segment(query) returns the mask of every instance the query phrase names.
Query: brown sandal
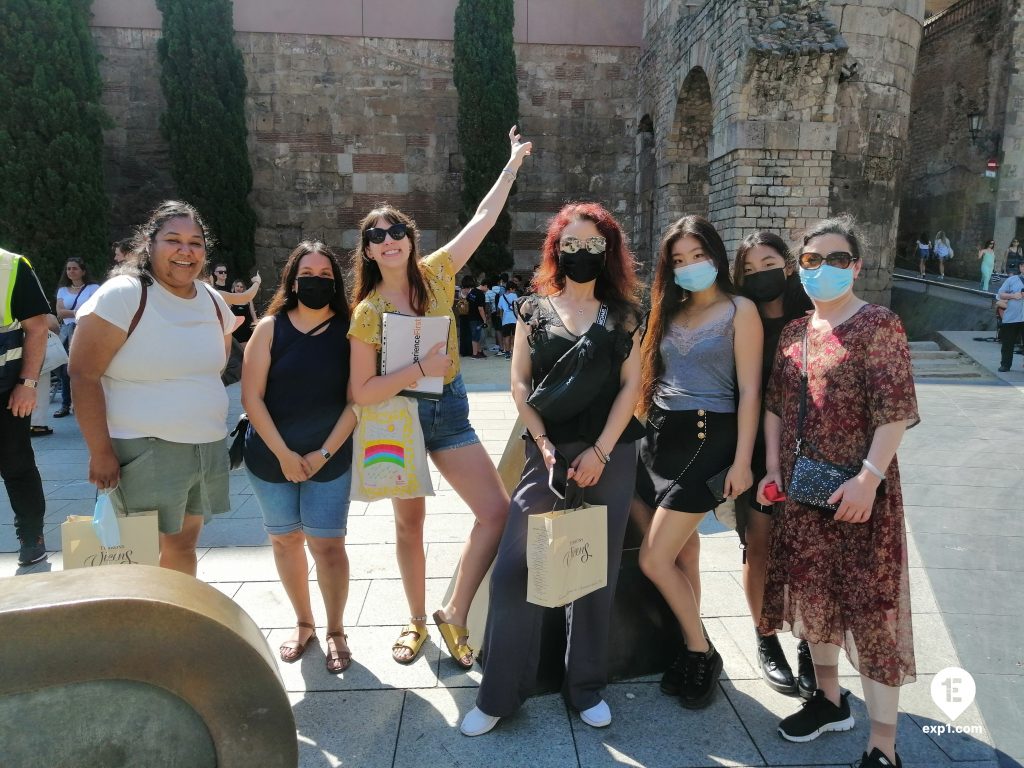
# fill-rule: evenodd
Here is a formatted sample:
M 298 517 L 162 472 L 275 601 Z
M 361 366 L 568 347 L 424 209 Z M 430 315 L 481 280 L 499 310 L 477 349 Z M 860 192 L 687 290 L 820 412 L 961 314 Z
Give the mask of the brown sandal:
M 283 643 L 279 646 L 279 655 L 282 661 L 289 663 L 293 663 L 301 658 L 311 641 L 315 639 L 315 626 L 306 622 L 297 622 L 298 628 L 305 628 L 313 630 L 313 631 L 304 643 L 297 640 L 290 640 Z
M 351 664 L 352 655 L 350 650 L 340 651 L 337 648 L 337 641 L 331 642 L 332 638 L 343 638 L 347 645 L 347 635 L 339 631 L 327 632 L 327 650 L 326 669 L 331 674 L 340 674 L 347 670 Z

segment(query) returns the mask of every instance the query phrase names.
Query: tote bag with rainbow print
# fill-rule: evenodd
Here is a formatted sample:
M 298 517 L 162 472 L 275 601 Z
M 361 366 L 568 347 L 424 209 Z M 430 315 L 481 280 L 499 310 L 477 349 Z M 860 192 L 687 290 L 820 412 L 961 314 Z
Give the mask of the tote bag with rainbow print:
M 418 417 L 418 407 L 415 401 L 405 397 L 396 396 L 381 403 L 369 406 L 354 406 L 358 422 L 353 438 L 353 476 L 350 499 L 354 501 L 374 501 L 391 498 L 414 498 L 434 495 L 430 477 L 424 440 Z

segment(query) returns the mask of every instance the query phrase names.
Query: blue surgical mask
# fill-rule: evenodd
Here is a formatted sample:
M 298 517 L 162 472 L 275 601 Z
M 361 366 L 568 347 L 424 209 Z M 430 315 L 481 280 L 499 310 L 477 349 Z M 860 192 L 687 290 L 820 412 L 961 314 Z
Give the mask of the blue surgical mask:
M 682 289 L 692 292 L 697 292 L 705 290 L 714 284 L 718 274 L 718 270 L 710 260 L 705 260 L 686 266 L 678 267 L 673 270 L 675 283 Z
M 806 293 L 812 300 L 823 301 L 832 301 L 842 296 L 851 289 L 854 279 L 854 271 L 852 267 L 844 269 L 823 264 L 816 269 L 806 269 L 802 267 L 799 270 L 800 281 Z

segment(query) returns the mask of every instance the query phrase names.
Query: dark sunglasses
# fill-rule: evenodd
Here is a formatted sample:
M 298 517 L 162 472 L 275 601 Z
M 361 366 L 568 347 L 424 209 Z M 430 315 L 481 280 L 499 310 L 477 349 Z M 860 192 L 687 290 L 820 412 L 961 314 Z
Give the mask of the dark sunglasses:
M 814 252 L 805 252 L 800 254 L 798 260 L 799 264 L 802 268 L 811 270 L 819 268 L 823 262 L 830 266 L 844 269 L 849 268 L 852 263 L 859 260 L 859 257 L 853 256 L 850 252 L 836 251 L 823 256 Z
M 390 236 L 393 241 L 398 241 L 404 239 L 407 235 L 407 228 L 405 224 L 397 223 L 386 229 L 376 227 L 366 230 L 364 234 L 367 241 L 376 244 L 382 244 L 385 240 L 386 236 Z
M 226 275 L 228 271 L 224 270 L 216 270 L 215 269 L 214 274 L 222 275 Z

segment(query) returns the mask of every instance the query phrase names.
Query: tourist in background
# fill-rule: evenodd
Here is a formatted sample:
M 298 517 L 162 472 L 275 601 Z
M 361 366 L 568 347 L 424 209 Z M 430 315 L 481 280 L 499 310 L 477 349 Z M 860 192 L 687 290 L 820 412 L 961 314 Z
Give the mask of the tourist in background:
M 501 314 L 502 344 L 502 350 L 506 359 L 511 359 L 515 336 L 516 322 L 515 304 L 519 296 L 519 286 L 514 278 L 506 283 L 505 289 L 496 302 L 498 310 Z
M 773 519 L 760 627 L 762 633 L 787 628 L 809 642 L 818 688 L 800 711 L 780 722 L 779 733 L 790 741 L 807 742 L 826 732 L 848 730 L 855 725 L 846 693 L 839 687 L 838 660 L 841 647 L 860 674 L 871 727 L 860 768 L 899 766 L 895 745 L 900 685 L 913 682 L 916 676 L 912 633 L 906 538 L 900 480 L 895 454 L 906 429 L 919 421 L 908 342 L 899 318 L 888 309 L 866 303 L 853 294 L 853 284 L 863 265 L 861 250 L 850 219 L 843 217 L 819 222 L 804 237 L 798 260 L 802 282 L 815 307 L 813 315 L 790 323 L 782 332 L 766 397 L 765 430 L 767 473 L 758 486 L 758 503 L 770 504 L 765 487 L 773 483 L 782 491 L 788 490 L 797 454 L 846 467 L 854 474 L 823 503 L 838 504 L 836 512 L 785 500 Z
M 132 246 L 132 238 L 124 238 L 113 243 L 113 251 L 112 258 L 114 266 L 120 265 L 129 257 Z
M 59 334 L 66 350 L 70 351 L 71 342 L 76 328 L 76 313 L 96 291 L 99 287 L 91 275 L 83 259 L 79 257 L 72 257 L 67 260 L 64 271 L 58 283 L 56 314 L 61 324 Z M 54 418 L 63 418 L 70 414 L 72 406 L 72 390 L 67 367 L 63 365 L 58 370 L 61 386 L 61 407 L 54 414 Z
M 641 323 L 634 260 L 618 223 L 606 209 L 592 202 L 566 205 L 551 221 L 543 247 L 543 262 L 534 279 L 535 294 L 515 304 L 518 318 L 512 362 L 512 392 L 520 417 L 527 429 L 526 464 L 513 499 L 492 574 L 484 653 L 484 671 L 474 708 L 464 717 L 460 731 L 469 737 L 488 733 L 501 717 L 512 715 L 522 704 L 534 684 L 541 652 L 541 626 L 546 609 L 527 602 L 527 520 L 531 514 L 548 512 L 562 503 L 548 485 L 549 472 L 559 454 L 569 463 L 568 478 L 585 492 L 586 503 L 607 506 L 607 586 L 566 605 L 567 638 L 563 694 L 568 704 L 591 727 L 609 726 L 612 714 L 602 696 L 607 680 L 611 613 L 636 470 L 636 442 L 643 430 L 633 416 L 640 388 L 640 345 L 633 342 Z M 582 413 L 571 418 L 544 417 L 526 401 L 537 386 L 557 363 L 594 324 L 600 325 L 606 307 L 605 332 L 592 336 L 594 364 L 607 360 L 607 376 Z
M 347 401 L 350 374 L 348 333 L 349 313 L 340 258 L 322 242 L 303 241 L 292 251 L 284 267 L 275 295 L 245 350 L 241 398 L 250 422 L 244 449 L 245 469 L 270 536 L 277 570 L 296 616 L 296 630 L 279 648 L 280 658 L 287 663 L 299 660 L 316 633 L 309 591 L 307 545 L 312 553 L 326 612 L 327 672 L 341 674 L 352 662 L 342 619 L 349 589 L 349 564 L 345 548 L 351 479 L 352 445 L 350 437 L 357 420 Z
M 46 317 L 48 334 L 46 351 L 38 378 L 39 382 L 35 405 L 31 415 L 30 435 L 34 437 L 47 436 L 53 434 L 53 430 L 48 424 L 47 414 L 50 403 L 52 374 L 62 366 L 51 362 L 51 339 L 50 334 L 59 335 L 60 324 L 56 316 L 49 313 Z M 66 350 L 60 359 L 66 360 Z M 56 352 L 60 353 L 59 346 Z
M 944 281 L 945 275 L 945 269 L 946 261 L 953 258 L 954 252 L 949 240 L 944 231 L 940 231 L 936 233 L 933 249 L 934 258 L 937 260 L 940 273 L 939 279 Z
M 359 245 L 353 255 L 356 265 L 355 307 L 350 328 L 353 400 L 360 405 L 379 404 L 427 376 L 445 377 L 441 400 L 418 399 L 419 417 L 428 453 L 443 476 L 477 518 L 463 549 L 450 601 L 432 615 L 454 660 L 463 670 L 473 667 L 474 657 L 465 626 L 471 602 L 495 554 L 508 512 L 508 498 L 494 465 L 469 422 L 468 396 L 461 377 L 454 318 L 455 277 L 495 224 L 524 158 L 530 154 L 531 143 L 524 143 L 514 127 L 510 130 L 511 156 L 468 224 L 443 247 L 420 260 L 415 221 L 387 204 L 372 211 L 361 221 Z M 414 661 L 427 637 L 423 527 L 426 509 L 424 498 L 394 499 L 398 561 L 411 616 L 392 649 L 393 660 L 404 665 Z M 442 343 L 434 346 L 419 362 L 381 376 L 377 363 L 382 339 L 382 317 L 385 312 L 450 318 L 447 354 Z
M 458 323 L 458 331 L 459 353 L 460 357 L 473 357 L 475 348 L 473 341 L 472 315 L 473 309 L 469 298 L 476 285 L 472 276 L 467 274 L 460 280 L 460 287 L 456 295 L 454 306 L 454 313 Z
M 237 317 L 243 318 L 243 322 L 233 332 L 233 338 L 244 348 L 251 337 L 257 320 L 254 304 L 250 301 L 243 305 L 231 304 L 232 313 Z M 233 282 L 231 288 L 231 293 L 237 295 L 246 293 L 245 283 L 240 279 Z
M 1018 239 L 1014 238 L 1011 242 L 1009 247 L 1004 255 L 1003 263 L 1000 272 L 1006 273 L 1010 276 L 1016 275 L 1019 263 L 1024 261 L 1024 251 Z
M 756 628 L 760 621 L 773 505 L 761 505 L 756 500 L 756 485 L 766 474 L 765 446 L 762 428 L 759 423 L 752 456 L 753 486 L 735 499 L 739 534 L 744 547 L 743 585 L 755 627 L 758 661 L 762 677 L 769 686 L 779 692 L 810 698 L 816 688 L 813 666 L 807 642 L 801 639 L 797 650 L 798 673 L 795 679 L 775 631 L 760 633 Z M 796 261 L 782 238 L 772 232 L 762 231 L 744 238 L 737 251 L 733 269 L 734 282 L 739 292 L 755 303 L 763 325 L 763 347 L 761 377 L 761 395 L 766 390 L 782 329 L 791 321 L 805 316 L 813 307 L 796 274 Z
M 15 534 L 19 542 L 18 565 L 27 567 L 47 557 L 44 535 L 45 498 L 30 439 L 30 417 L 39 395 L 39 372 L 43 363 L 47 341 L 47 317 L 50 313 L 50 306 L 29 261 L 22 256 L 0 249 L 0 379 L 0 469 L 14 516 Z
M 990 290 L 991 279 L 993 274 L 995 261 L 995 240 L 990 240 L 978 251 L 978 259 L 980 263 L 980 289 L 986 292 Z
M 927 262 L 932 256 L 932 245 L 927 233 L 923 231 L 915 243 L 915 250 L 919 263 L 919 269 L 921 278 L 926 277 L 927 267 Z
M 228 281 L 228 270 L 226 264 L 216 263 L 210 274 L 210 284 L 217 290 L 228 305 L 233 306 L 243 306 L 253 301 L 261 287 L 262 279 L 258 271 L 254 275 L 250 287 L 240 292 L 234 290 L 233 285 L 229 286 Z
M 469 307 L 473 357 L 477 359 L 482 359 L 488 357 L 483 351 L 483 335 L 488 323 L 488 316 L 486 310 L 486 289 L 485 278 L 481 275 L 477 285 L 470 290 L 467 296 Z
M 1014 348 L 1024 335 L 1024 259 L 1017 263 L 1018 274 L 1010 276 L 1000 287 L 998 299 L 1006 301 L 1007 305 L 1003 315 L 1000 329 L 1001 349 L 1001 355 L 1000 372 L 1008 372 L 1012 367 Z
M 79 310 L 79 325 L 68 368 L 75 388 L 76 415 L 89 452 L 89 480 L 101 491 L 112 491 L 111 500 L 120 514 L 158 511 L 161 566 L 196 576 L 196 543 L 206 519 L 229 510 L 227 453 L 225 447 L 228 398 L 219 378 L 227 358 L 235 318 L 217 292 L 200 279 L 206 264 L 208 235 L 201 216 L 189 203 L 165 200 L 137 232 L 131 255 Z
M 661 592 L 682 629 L 685 645 L 662 681 L 662 691 L 679 696 L 684 708 L 703 708 L 711 702 L 722 668 L 722 658 L 703 631 L 696 591 L 678 561 L 680 551 L 695 533 L 705 513 L 723 502 L 710 489 L 708 481 L 725 471 L 722 496 L 734 499 L 752 485 L 751 459 L 759 420 L 763 331 L 756 307 L 749 299 L 735 296 L 725 247 L 715 228 L 701 216 L 687 216 L 672 224 L 661 239 L 651 294 L 651 312 L 643 345 L 643 375 L 639 412 L 647 416 L 646 434 L 641 446 L 636 488 L 639 498 L 655 512 L 640 548 L 640 567 Z

